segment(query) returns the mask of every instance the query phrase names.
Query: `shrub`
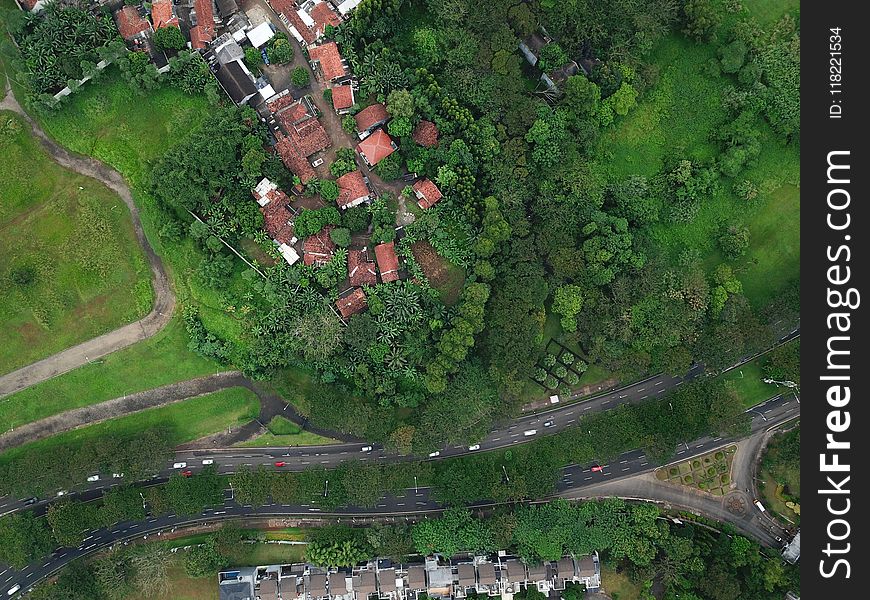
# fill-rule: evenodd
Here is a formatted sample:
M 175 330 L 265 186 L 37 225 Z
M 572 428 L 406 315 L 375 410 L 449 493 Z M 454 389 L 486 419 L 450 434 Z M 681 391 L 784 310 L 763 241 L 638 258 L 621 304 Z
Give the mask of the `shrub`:
M 576 358 L 574 354 L 566 351 L 567 352 L 563 352 L 559 359 L 564 365 L 569 366 L 575 362 Z
M 579 377 L 574 371 L 569 371 L 563 379 L 571 386 L 576 386 L 579 382 Z
M 687 475 L 683 477 L 683 482 L 686 484 L 692 484 L 693 482 L 694 481 L 692 476 L 691 475 Z
M 676 467 L 672 467 L 670 468 L 669 469 L 669 474 L 670 476 L 674 476 L 678 475 L 679 471 L 680 470 Z
M 707 470 L 707 474 L 710 476 L 712 476 L 716 475 L 717 472 L 715 467 L 709 467 Z
M 320 183 L 320 194 L 323 199 L 328 202 L 333 202 L 339 197 L 339 189 L 337 183 L 331 180 L 322 180 Z
M 539 368 L 534 371 L 533 379 L 538 382 L 542 383 L 546 380 L 547 376 L 547 372 L 543 368 Z
M 304 87 L 308 85 L 310 80 L 310 74 L 308 70 L 304 67 L 296 67 L 291 74 L 291 81 L 294 86 L 299 87 Z
M 721 460 L 724 458 L 724 454 L 722 451 L 718 451 L 714 454 L 714 458 L 717 460 Z
M 335 228 L 330 233 L 330 237 L 333 242 L 338 246 L 342 248 L 346 248 L 350 246 L 351 242 L 351 235 L 349 229 L 345 228 Z
M 323 90 L 322 95 L 324 99 L 327 103 L 332 103 L 332 89 L 328 88 L 327 88 Z
M 356 128 L 356 122 L 354 118 L 350 115 L 345 115 L 342 119 L 341 124 L 344 131 L 349 134 L 353 134 Z
M 10 273 L 10 280 L 16 285 L 20 287 L 28 287 L 35 283 L 37 278 L 37 273 L 35 269 L 29 266 L 20 266 L 12 269 Z
M 567 370 L 565 366 L 561 365 L 557 365 L 559 366 L 555 366 L 553 371 L 556 376 L 561 379 L 565 378 L 567 374 Z
M 549 389 L 556 389 L 558 386 L 558 380 L 554 377 L 551 375 L 549 376 L 548 376 L 545 382 L 545 386 Z
M 552 354 L 546 354 L 542 359 L 542 364 L 546 367 L 553 367 L 556 363 L 556 356 Z
M 580 360 L 575 363 L 573 368 L 577 371 L 581 373 L 585 372 L 588 368 L 588 363 L 582 360 Z
M 722 484 L 726 485 L 730 484 L 730 476 L 727 474 L 723 474 L 720 479 Z
M 260 51 L 256 48 L 252 47 L 247 47 L 244 52 L 244 63 L 251 71 L 255 73 L 259 72 L 260 65 L 262 64 L 262 56 Z

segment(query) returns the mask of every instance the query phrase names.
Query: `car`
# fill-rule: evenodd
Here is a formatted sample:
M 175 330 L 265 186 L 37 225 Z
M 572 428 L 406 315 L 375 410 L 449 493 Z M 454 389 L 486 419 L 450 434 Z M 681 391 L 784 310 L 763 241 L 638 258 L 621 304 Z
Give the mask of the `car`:
M 361 452 L 371 452 L 373 449 L 373 447 L 371 446 L 364 446 L 361 450 Z
M 30 506 L 36 503 L 39 500 L 35 497 L 32 497 L 22 500 L 22 504 L 25 506 Z
M 535 429 L 531 429 L 523 432 L 523 435 L 527 437 L 535 435 L 537 432 L 537 430 Z
M 14 594 L 20 590 L 21 588 L 20 584 L 16 584 L 7 591 L 7 595 L 10 596 Z
M 440 451 L 436 451 L 429 453 L 428 457 L 432 458 L 440 456 Z
M 113 473 L 112 476 L 114 478 L 122 478 L 124 477 L 124 473 Z
M 543 423 L 543 425 L 546 429 L 547 428 L 554 426 L 554 421 L 550 420 Z
M 184 462 L 177 462 L 173 464 L 173 468 L 177 469 L 181 469 L 186 467 L 188 463 Z
M 275 467 L 284 467 L 286 464 L 286 462 L 282 461 L 276 461 L 274 464 Z
M 212 459 L 203 459 L 201 464 L 204 465 L 210 465 L 214 463 L 214 460 Z
M 322 158 L 318 158 L 311 163 L 312 167 L 317 167 L 323 164 L 324 163 L 324 159 Z
M 765 509 L 764 507 L 759 500 L 755 499 L 754 502 L 755 506 L 759 509 L 759 511 L 763 513 L 767 511 Z
M 187 469 L 182 471 L 181 472 L 180 474 L 184 477 L 190 477 L 194 474 L 193 473 L 191 470 Z
M 56 495 L 59 497 L 62 496 L 66 495 L 68 492 L 65 490 L 59 490 Z
M 593 472 L 603 472 L 603 467 L 599 465 L 593 465 L 590 470 Z
M 100 478 L 98 474 L 97 474 L 87 477 L 87 482 L 95 482 L 99 480 Z
M 480 444 L 475 444 L 473 445 L 468 447 L 468 450 L 471 451 L 475 451 L 480 449 Z

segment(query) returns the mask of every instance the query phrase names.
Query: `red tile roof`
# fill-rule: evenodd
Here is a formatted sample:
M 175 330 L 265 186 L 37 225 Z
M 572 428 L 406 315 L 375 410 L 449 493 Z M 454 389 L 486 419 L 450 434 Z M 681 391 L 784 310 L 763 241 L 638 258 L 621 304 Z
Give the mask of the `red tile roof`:
M 365 108 L 354 116 L 358 131 L 362 132 L 370 129 L 385 122 L 389 119 L 389 115 L 386 110 L 383 104 L 377 103 Z
M 398 258 L 395 249 L 394 242 L 380 244 L 375 247 L 375 251 L 378 267 L 381 274 L 381 278 L 384 283 L 399 280 L 398 271 Z
M 367 253 L 365 250 L 349 250 L 348 255 L 348 273 L 350 284 L 355 287 L 366 285 L 373 286 L 377 284 L 377 279 L 375 263 L 368 260 Z
M 214 37 L 214 16 L 212 0 L 194 0 L 194 7 L 196 14 L 197 26 L 190 28 L 190 34 L 192 46 L 196 49 L 202 49 L 207 47 Z
M 354 98 L 353 91 L 350 85 L 344 85 L 340 86 L 332 87 L 332 100 L 334 108 L 337 111 L 349 108 L 354 105 Z
M 292 213 L 287 207 L 291 200 L 287 196 L 282 190 L 275 190 L 268 193 L 269 202 L 265 206 L 261 206 L 260 210 L 264 217 L 264 228 L 269 235 L 276 241 L 282 244 L 289 244 L 293 237 L 293 227 L 291 222 L 293 217 Z
M 323 76 L 326 81 L 330 81 L 342 77 L 348 73 L 346 69 L 336 43 L 332 41 L 309 48 L 309 55 L 312 61 L 319 62 Z
M 286 93 L 286 94 L 268 102 L 267 105 L 268 109 L 272 112 L 275 113 L 297 102 L 290 93 Z
M 178 26 L 179 19 L 173 13 L 173 6 L 171 0 L 153 0 L 151 11 L 151 15 L 153 26 L 155 30 L 165 26 Z
M 333 256 L 336 247 L 330 236 L 330 232 L 334 229 L 335 225 L 326 225 L 320 232 L 305 239 L 303 244 L 304 262 L 307 265 L 321 265 L 327 263 Z
M 367 308 L 367 302 L 365 294 L 361 288 L 357 288 L 346 296 L 337 300 L 336 305 L 343 318 L 347 318 L 364 310 Z
M 117 11 L 114 16 L 120 34 L 126 40 L 130 40 L 140 33 L 151 30 L 151 26 L 149 22 L 139 14 L 138 9 L 133 6 L 125 6 Z
M 339 195 L 336 201 L 337 205 L 342 208 L 362 198 L 368 197 L 370 193 L 365 181 L 362 173 L 358 170 L 354 170 L 339 177 L 336 181 L 339 188 Z
M 331 140 L 322 125 L 318 119 L 313 118 L 305 122 L 288 131 L 289 137 L 295 140 L 299 148 L 301 154 L 306 157 L 310 156 L 316 152 L 323 150 L 331 145 Z
M 377 130 L 358 144 L 357 149 L 364 157 L 369 165 L 373 166 L 394 152 L 395 150 L 390 136 L 381 129 Z
M 438 137 L 439 133 L 436 125 L 432 122 L 424 120 L 421 120 L 412 133 L 412 139 L 418 144 L 425 147 L 434 147 L 438 145 Z
M 306 25 L 299 16 L 297 12 L 298 8 L 293 0 L 270 0 L 271 7 L 278 13 L 286 17 L 291 26 L 295 28 L 302 37 L 306 44 L 310 45 L 315 42 L 317 38 L 317 34 Z
M 418 198 L 418 203 L 421 208 L 426 209 L 431 207 L 442 198 L 442 194 L 436 185 L 432 181 L 427 178 L 425 178 L 413 184 L 413 188 Z
M 280 133 L 276 133 L 277 142 L 275 146 L 275 151 L 282 160 L 286 168 L 299 177 L 302 183 L 306 183 L 317 175 L 305 156 L 303 156 L 294 140 Z
M 338 27 L 342 22 L 340 17 L 326 1 L 317 4 L 309 13 L 311 17 L 315 22 L 314 27 L 315 33 L 319 36 L 323 34 L 327 25 Z

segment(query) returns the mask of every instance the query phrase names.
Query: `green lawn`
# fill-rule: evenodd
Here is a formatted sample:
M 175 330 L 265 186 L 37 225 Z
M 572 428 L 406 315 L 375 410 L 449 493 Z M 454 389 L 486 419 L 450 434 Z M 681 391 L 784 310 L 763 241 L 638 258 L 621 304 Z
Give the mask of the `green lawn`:
M 720 376 L 726 382 L 737 392 L 745 407 L 750 408 L 780 393 L 784 393 L 788 389 L 763 382 L 763 368 L 767 360 L 767 355 L 762 355 L 747 363 Z M 788 344 L 799 344 L 799 340 L 791 340 Z
M 11 112 L 0 111 L 0 227 L 0 373 L 6 373 L 142 317 L 150 310 L 153 300 L 149 269 L 134 234 L 129 212 L 120 198 L 99 182 L 60 167 L 42 149 L 25 122 Z
M 239 425 L 252 421 L 259 412 L 259 400 L 253 392 L 244 388 L 231 388 L 189 399 L 173 404 L 143 411 L 63 433 L 12 449 L 0 455 L 0 464 L 13 460 L 21 453 L 35 451 L 48 454 L 51 449 L 60 446 L 75 447 L 88 440 L 104 436 L 131 437 L 144 430 L 161 427 L 167 428 L 171 433 L 170 441 L 174 446 L 225 430 L 229 426 Z
M 334 443 L 337 441 L 304 430 L 297 424 L 279 415 L 274 417 L 267 425 L 269 432 L 237 445 L 247 447 L 270 447 L 316 445 L 322 445 Z
M 611 600 L 639 600 L 642 596 L 643 588 L 631 580 L 626 573 L 617 571 L 614 567 L 608 564 L 602 564 L 601 569 L 601 580 L 602 590 L 610 596 Z
M 187 335 L 179 318 L 175 318 L 161 331 L 149 339 L 109 355 L 104 358 L 6 397 L 0 399 L 0 429 L 5 430 L 10 426 L 27 423 L 68 410 L 120 397 L 124 395 L 224 370 L 218 365 L 187 350 Z

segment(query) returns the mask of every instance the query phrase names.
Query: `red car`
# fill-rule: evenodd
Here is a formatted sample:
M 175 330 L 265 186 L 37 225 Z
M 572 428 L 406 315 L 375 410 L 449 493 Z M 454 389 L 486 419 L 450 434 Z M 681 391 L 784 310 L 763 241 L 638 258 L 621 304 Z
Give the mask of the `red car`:
M 190 477 L 194 474 L 193 473 L 191 470 L 187 469 L 188 470 L 182 470 L 180 474 L 184 477 Z
M 282 461 L 278 461 L 274 463 L 275 468 L 276 467 L 284 467 L 286 464 L 286 462 Z
M 592 466 L 590 470 L 593 472 L 601 472 L 603 471 L 603 467 L 599 465 L 594 465 L 596 466 Z

